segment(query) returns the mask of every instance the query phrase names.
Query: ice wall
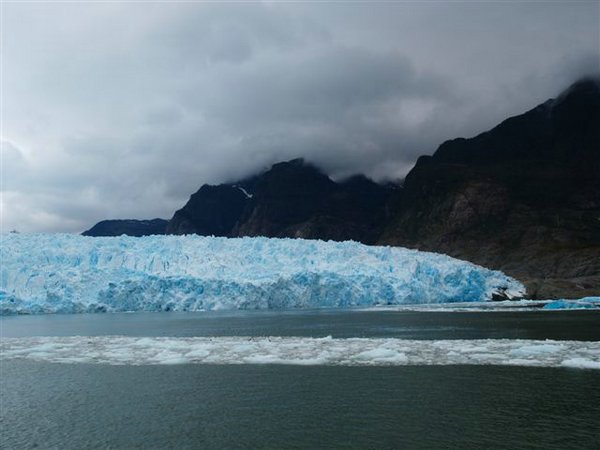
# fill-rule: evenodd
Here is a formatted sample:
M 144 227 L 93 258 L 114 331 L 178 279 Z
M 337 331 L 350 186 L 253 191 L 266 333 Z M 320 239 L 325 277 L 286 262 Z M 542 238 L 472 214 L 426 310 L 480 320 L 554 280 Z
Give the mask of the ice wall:
M 234 239 L 193 236 L 108 237 L 104 238 L 62 234 L 10 234 L 2 236 L 1 247 L 0 314 L 67 313 L 117 311 L 191 311 L 221 309 L 260 309 L 338 307 L 476 301 L 490 300 L 494 293 L 504 292 L 509 297 L 524 295 L 524 286 L 498 271 L 493 271 L 443 255 L 398 248 L 366 246 L 355 242 L 329 242 L 293 239 L 245 238 Z

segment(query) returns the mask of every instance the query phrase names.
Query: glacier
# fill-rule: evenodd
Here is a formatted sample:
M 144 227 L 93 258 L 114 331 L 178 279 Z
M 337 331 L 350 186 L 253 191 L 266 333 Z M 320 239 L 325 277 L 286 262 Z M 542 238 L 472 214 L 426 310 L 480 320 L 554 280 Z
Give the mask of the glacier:
M 498 271 L 494 271 L 444 255 L 401 248 L 368 246 L 350 241 L 342 242 L 254 237 L 226 238 L 197 236 L 93 237 L 65 234 L 6 234 L 1 236 L 0 315 L 23 314 L 145 311 L 196 311 L 226 309 L 338 308 L 362 306 L 488 301 L 497 293 L 510 298 L 523 296 L 526 290 L 521 283 Z

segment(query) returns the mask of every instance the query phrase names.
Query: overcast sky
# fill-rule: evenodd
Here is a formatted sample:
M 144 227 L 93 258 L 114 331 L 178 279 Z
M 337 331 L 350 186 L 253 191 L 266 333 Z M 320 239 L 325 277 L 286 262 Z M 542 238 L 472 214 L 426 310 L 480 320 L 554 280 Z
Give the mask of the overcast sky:
M 252 174 L 282 160 L 303 156 L 337 178 L 360 172 L 377 179 L 403 177 L 419 154 L 430 154 L 446 139 L 472 136 L 553 96 L 582 75 L 600 72 L 600 2 L 567 2 L 493 2 L 213 3 L 140 2 L 82 3 L 3 3 L 2 8 L 2 228 L 7 230 L 80 232 L 103 218 L 170 218 L 203 183 L 221 183 Z

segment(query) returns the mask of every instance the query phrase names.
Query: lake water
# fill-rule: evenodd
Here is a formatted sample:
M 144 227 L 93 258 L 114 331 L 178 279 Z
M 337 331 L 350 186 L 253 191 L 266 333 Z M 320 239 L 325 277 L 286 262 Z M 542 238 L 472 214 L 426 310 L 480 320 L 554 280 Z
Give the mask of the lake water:
M 7 317 L 0 319 L 3 348 L 1 364 L 0 448 L 94 448 L 308 448 L 537 448 L 541 449 L 600 448 L 600 371 L 558 366 L 568 353 L 581 350 L 586 358 L 596 358 L 600 331 L 600 311 L 500 311 L 490 312 L 318 311 L 271 312 L 149 313 Z M 412 343 L 392 359 L 379 351 L 342 353 L 347 342 L 358 348 L 387 340 L 396 345 L 400 340 Z M 261 345 L 267 357 L 289 358 L 290 364 L 253 364 L 244 352 L 248 345 Z M 428 347 L 438 345 L 438 341 L 459 347 L 456 358 L 466 358 L 467 364 L 451 365 Z M 493 365 L 494 357 L 515 358 L 516 366 Z M 194 345 L 211 350 L 190 358 L 187 347 Z M 541 362 L 549 367 L 525 367 L 520 365 Z M 147 353 L 157 345 L 163 346 L 159 353 Z M 520 340 L 535 340 L 536 345 L 525 345 Z M 172 354 L 188 358 L 173 360 Z M 412 365 L 419 357 L 424 362 Z M 559 342 L 539 343 L 547 339 Z

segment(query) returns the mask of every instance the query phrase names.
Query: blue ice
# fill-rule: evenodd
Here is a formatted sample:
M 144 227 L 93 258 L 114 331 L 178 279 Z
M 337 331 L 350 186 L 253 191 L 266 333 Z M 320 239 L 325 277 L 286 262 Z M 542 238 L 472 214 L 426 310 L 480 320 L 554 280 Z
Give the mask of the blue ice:
M 352 241 L 340 242 L 293 239 L 204 237 L 198 236 L 92 237 L 64 234 L 9 234 L 2 236 L 1 255 L 0 314 L 69 313 L 123 311 L 190 311 L 228 309 L 340 308 L 362 306 L 477 301 L 489 301 L 494 293 L 505 293 L 509 298 L 524 296 L 525 290 L 522 284 L 498 271 L 494 271 L 444 255 L 400 248 L 367 246 Z
M 551 310 L 570 309 L 593 309 L 600 308 L 600 297 L 586 297 L 576 300 L 569 300 L 561 299 L 548 303 L 544 305 L 543 309 Z

